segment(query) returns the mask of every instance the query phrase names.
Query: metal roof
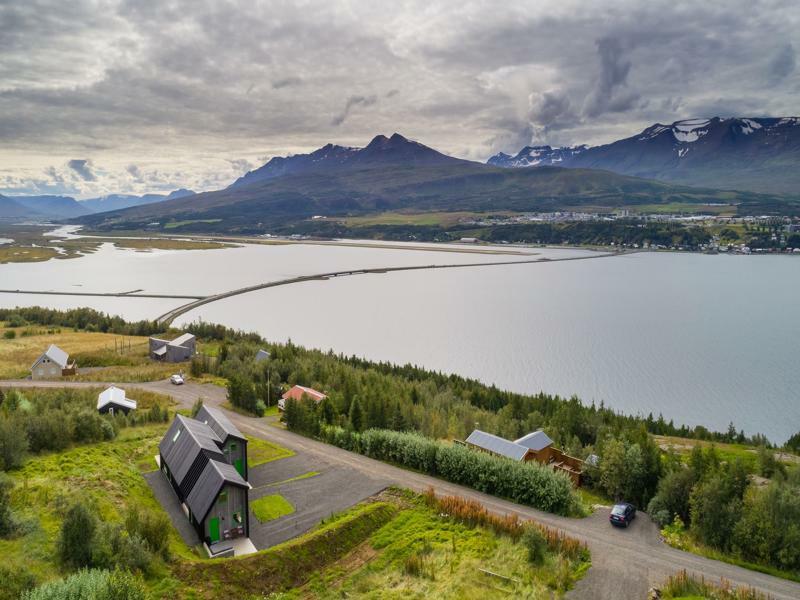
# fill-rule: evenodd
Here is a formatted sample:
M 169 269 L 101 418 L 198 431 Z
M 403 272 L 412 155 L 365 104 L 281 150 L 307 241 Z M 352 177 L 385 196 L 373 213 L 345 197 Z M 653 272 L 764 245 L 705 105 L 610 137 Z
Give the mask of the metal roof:
M 220 491 L 225 484 L 230 484 L 245 488 L 250 487 L 232 465 L 214 460 L 208 460 L 204 468 L 186 499 L 186 503 L 196 519 L 200 522 L 205 518 L 216 499 Z
M 271 355 L 270 354 L 269 352 L 263 349 L 259 349 L 255 356 L 255 361 L 258 362 L 265 359 L 269 359 Z
M 136 400 L 126 399 L 126 392 L 123 390 L 114 386 L 112 386 L 99 394 L 98 398 L 97 407 L 98 410 L 107 405 L 112 404 L 131 409 L 136 409 L 137 405 Z
M 223 442 L 229 437 L 235 437 L 242 440 L 246 440 L 245 437 L 223 412 L 215 408 L 203 405 L 196 415 L 195 419 L 208 425 Z
M 194 335 L 190 333 L 186 333 L 168 343 L 169 345 L 180 346 L 184 346 L 186 343 L 195 339 Z
M 545 433 L 538 429 L 537 431 L 530 433 L 515 441 L 515 443 L 526 447 L 535 451 L 539 451 L 553 444 L 553 440 Z
M 192 489 L 194 485 L 191 479 L 198 476 L 196 462 L 201 453 L 208 458 L 216 458 L 220 460 L 225 460 L 219 446 L 223 442 L 209 426 L 199 421 L 178 414 L 159 445 L 159 451 L 177 484 L 182 489 L 188 488 Z
M 31 368 L 33 368 L 40 362 L 43 357 L 47 357 L 62 368 L 62 369 L 67 367 L 69 355 L 57 346 L 52 343 L 48 348 L 34 363 Z
M 466 440 L 466 443 L 473 445 L 496 454 L 510 458 L 519 461 L 523 459 L 527 453 L 529 449 L 525 447 L 495 435 L 475 429 Z
M 162 355 L 166 354 L 167 347 L 166 343 L 165 345 L 161 346 L 153 351 L 154 354 L 158 355 Z

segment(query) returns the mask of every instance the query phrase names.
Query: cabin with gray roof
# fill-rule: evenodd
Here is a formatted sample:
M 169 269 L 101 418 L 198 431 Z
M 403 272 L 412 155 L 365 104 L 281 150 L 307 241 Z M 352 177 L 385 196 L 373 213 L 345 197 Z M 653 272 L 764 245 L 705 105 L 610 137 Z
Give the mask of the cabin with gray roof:
M 554 446 L 553 440 L 542 430 L 532 432 L 514 441 L 507 440 L 501 437 L 475 429 L 465 441 L 466 445 L 475 449 L 521 462 L 533 461 L 549 466 L 553 469 L 567 474 L 575 485 L 579 485 L 584 461 L 566 454 Z
M 261 349 L 259 349 L 255 356 L 255 362 L 260 362 L 264 360 L 268 360 L 270 358 L 270 354 L 267 350 Z
M 31 379 L 38 380 L 66 376 L 75 374 L 77 370 L 75 362 L 70 362 L 68 353 L 52 343 L 45 352 L 37 358 L 31 367 Z
M 249 536 L 249 505 L 248 496 L 250 485 L 231 460 L 235 460 L 226 449 L 226 441 L 243 439 L 237 429 L 218 411 L 201 409 L 203 420 L 194 419 L 178 414 L 159 445 L 159 460 L 162 473 L 166 476 L 199 536 L 213 555 L 214 545 L 238 537 Z
M 127 398 L 125 390 L 116 387 L 112 385 L 98 395 L 97 409 L 100 414 L 116 414 L 123 413 L 126 415 L 132 410 L 137 409 L 137 403 L 134 399 Z
M 208 425 L 221 440 L 221 449 L 226 458 L 226 462 L 232 465 L 244 479 L 248 480 L 247 451 L 247 439 L 229 419 L 223 412 L 215 408 L 203 405 L 195 417 L 196 420 Z
M 196 351 L 196 339 L 194 335 L 189 333 L 185 333 L 171 341 L 153 337 L 149 337 L 149 352 L 151 359 L 164 362 L 175 363 L 187 361 L 193 357 Z

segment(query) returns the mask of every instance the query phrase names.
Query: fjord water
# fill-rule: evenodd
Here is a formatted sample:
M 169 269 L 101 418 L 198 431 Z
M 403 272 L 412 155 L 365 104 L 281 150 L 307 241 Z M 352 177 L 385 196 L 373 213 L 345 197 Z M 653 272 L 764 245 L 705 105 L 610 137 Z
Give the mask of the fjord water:
M 176 326 L 199 319 L 260 332 L 264 337 L 381 360 L 414 364 L 476 378 L 514 391 L 577 394 L 585 402 L 602 402 L 623 412 L 662 415 L 677 422 L 724 430 L 731 421 L 748 433 L 763 432 L 773 441 L 781 443 L 800 428 L 800 370 L 798 366 L 800 262 L 796 257 L 643 253 L 594 260 L 358 275 L 259 291 L 206 305 L 181 317 Z M 174 251 L 134 252 L 105 245 L 98 253 L 79 259 L 29 264 L 0 265 L 0 288 L 87 291 L 125 291 L 142 289 L 150 293 L 206 294 L 298 275 L 353 268 L 483 262 L 515 259 L 505 256 L 316 245 L 254 246 L 218 251 Z M 153 318 L 186 300 L 10 295 L 0 293 L 0 305 L 90 306 L 134 319 Z M 551 258 L 582 255 L 582 250 L 534 250 Z

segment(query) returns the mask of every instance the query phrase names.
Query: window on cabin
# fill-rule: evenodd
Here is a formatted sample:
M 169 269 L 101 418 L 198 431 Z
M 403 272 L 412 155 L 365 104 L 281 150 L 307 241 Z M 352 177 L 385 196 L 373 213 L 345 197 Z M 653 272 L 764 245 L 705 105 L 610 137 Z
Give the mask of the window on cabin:
M 234 512 L 233 514 L 233 518 L 236 523 L 241 524 L 242 524 L 242 520 L 241 513 L 237 512 Z
M 218 500 L 219 504 L 226 503 L 228 499 L 228 495 L 227 491 L 224 491 L 219 494 Z
M 237 447 L 237 444 L 235 443 L 231 443 L 230 446 L 230 450 L 232 451 L 236 451 Z

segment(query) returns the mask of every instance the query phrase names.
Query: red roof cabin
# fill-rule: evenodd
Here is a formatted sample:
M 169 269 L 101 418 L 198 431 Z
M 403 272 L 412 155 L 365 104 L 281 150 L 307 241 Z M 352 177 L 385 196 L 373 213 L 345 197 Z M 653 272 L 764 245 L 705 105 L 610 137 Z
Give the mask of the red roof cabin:
M 315 401 L 317 404 L 327 397 L 325 394 L 314 389 L 299 385 L 295 385 L 281 396 L 281 398 L 278 402 L 278 409 L 284 411 L 286 400 L 293 399 L 299 402 L 305 397 L 307 397 Z

